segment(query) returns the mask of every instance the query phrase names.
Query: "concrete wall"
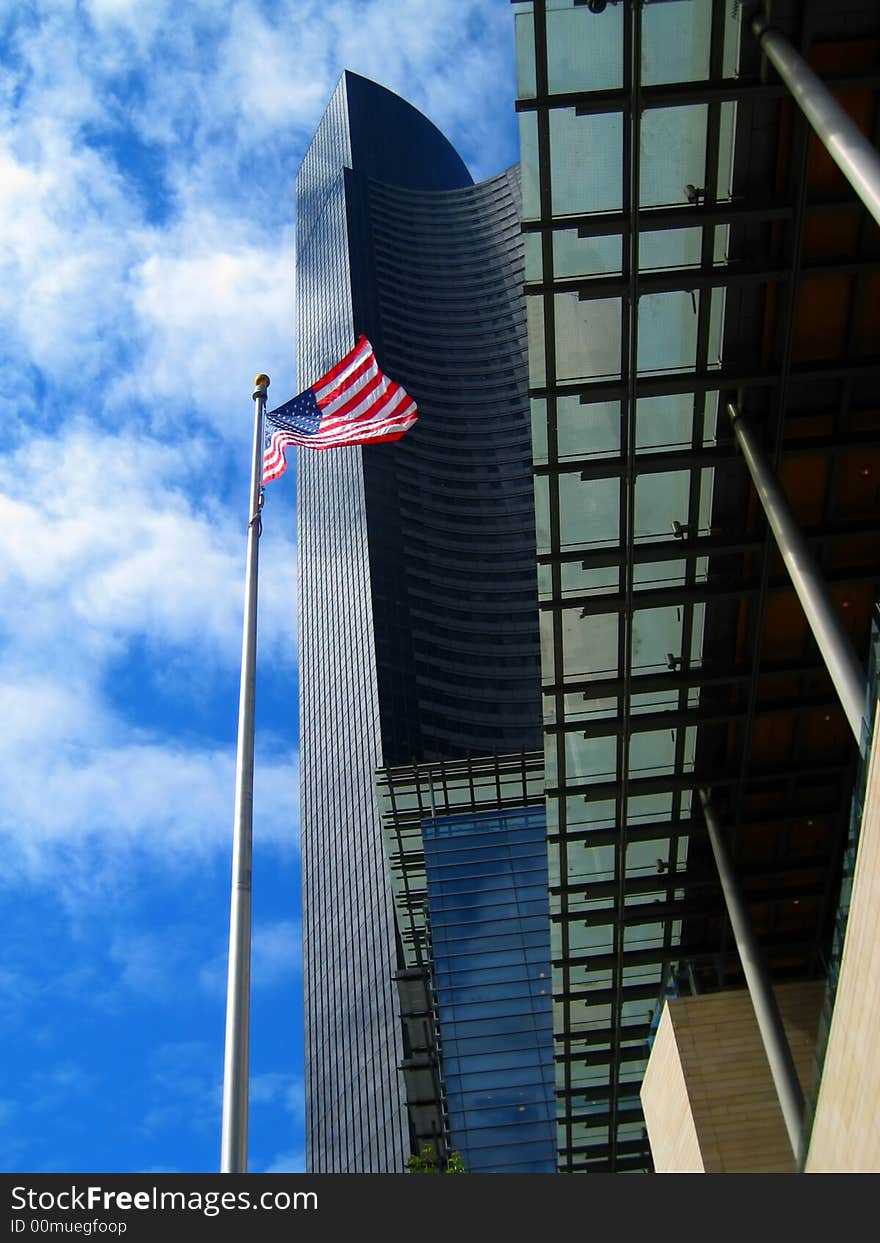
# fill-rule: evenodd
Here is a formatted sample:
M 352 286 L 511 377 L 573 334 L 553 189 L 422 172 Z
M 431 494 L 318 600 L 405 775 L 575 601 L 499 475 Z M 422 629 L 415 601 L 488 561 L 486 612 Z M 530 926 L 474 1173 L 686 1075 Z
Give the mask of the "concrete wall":
M 807 1162 L 806 1172 L 880 1172 L 880 937 L 877 930 L 880 913 L 880 719 L 875 726 L 874 739 L 841 968 Z
M 656 1172 L 794 1172 L 794 1161 L 748 992 L 741 990 L 673 1000 L 665 1006 L 643 1084 L 641 1096 Z M 825 986 L 823 981 L 781 985 L 775 992 L 805 1095 L 810 1091 L 814 1052 Z

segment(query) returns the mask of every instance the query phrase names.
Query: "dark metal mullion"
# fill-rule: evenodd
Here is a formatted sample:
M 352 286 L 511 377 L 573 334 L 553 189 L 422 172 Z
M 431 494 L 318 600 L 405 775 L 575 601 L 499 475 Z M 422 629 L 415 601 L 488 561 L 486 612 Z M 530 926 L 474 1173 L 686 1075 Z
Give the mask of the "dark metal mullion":
M 629 877 L 626 883 L 626 894 L 645 896 L 662 892 L 666 889 L 686 889 L 690 892 L 704 888 L 716 888 L 717 880 L 711 873 L 700 871 L 693 873 L 685 869 L 669 875 L 656 873 Z M 791 860 L 778 867 L 776 861 L 743 869 L 741 877 L 744 888 L 752 888 L 758 884 L 768 884 L 778 880 L 781 875 L 790 878 L 797 878 L 825 871 L 825 854 Z M 614 897 L 615 882 L 612 880 L 601 882 L 587 878 L 551 886 L 549 891 L 553 894 L 564 892 L 576 896 L 583 902 L 603 897 Z M 603 968 L 612 965 L 613 954 L 587 954 L 580 961 L 602 961 Z M 650 948 L 655 957 L 662 957 L 667 947 L 656 946 Z M 577 962 L 577 955 L 569 957 L 571 962 Z M 588 916 L 590 910 L 584 910 L 583 915 Z
M 636 393 L 638 397 L 687 394 L 695 392 L 758 388 L 778 388 L 780 381 L 779 369 L 729 373 L 722 367 L 701 375 L 690 372 L 667 375 L 647 375 L 639 377 Z M 805 382 L 850 378 L 875 379 L 880 373 L 880 354 L 852 360 L 802 364 L 791 370 L 792 379 Z M 620 399 L 626 395 L 625 382 L 603 380 L 529 387 L 529 397 L 578 396 L 583 404 Z
M 391 805 L 391 822 L 394 826 L 394 834 L 398 859 L 404 859 L 403 831 L 397 817 L 397 802 L 393 780 L 388 780 L 387 787 Z M 401 867 L 401 875 L 405 897 L 405 901 L 409 919 L 411 941 L 415 946 L 417 958 L 421 964 L 421 955 L 419 947 L 415 939 L 415 928 L 408 872 L 405 867 Z M 421 793 L 420 788 L 417 792 L 417 798 L 421 801 Z M 401 1029 L 406 1026 L 401 1022 Z
M 696 451 L 691 449 L 639 454 L 632 465 L 636 474 L 665 473 L 671 470 L 686 469 L 689 464 L 707 466 L 723 466 L 738 460 L 739 454 L 732 442 L 726 445 L 708 446 Z M 789 438 L 783 446 L 783 455 L 786 459 L 823 453 L 828 456 L 839 455 L 859 447 L 874 448 L 877 441 L 877 433 L 873 429 L 869 432 L 852 433 L 845 445 L 837 442 L 832 437 Z M 620 456 L 588 459 L 571 459 L 559 462 L 553 467 L 539 465 L 533 468 L 534 475 L 581 473 L 582 481 L 621 477 L 624 466 Z M 874 413 L 873 407 L 869 412 L 861 409 L 851 413 Z
M 704 895 L 677 899 L 667 904 L 657 901 L 632 905 L 624 914 L 623 923 L 627 928 L 654 924 L 667 917 L 679 920 L 698 918 L 716 919 L 719 915 L 718 897 L 710 891 Z M 820 898 L 824 892 L 826 881 L 807 884 L 802 882 L 795 886 L 781 887 L 764 893 L 751 895 L 750 900 L 763 903 L 801 899 Z M 619 918 L 615 904 L 588 911 L 580 910 L 568 913 L 567 920 L 595 928 L 613 925 Z M 551 923 L 563 923 L 560 916 L 551 916 Z M 735 950 L 731 947 L 730 955 L 736 959 Z
M 667 821 L 639 824 L 629 828 L 629 842 L 660 840 L 668 835 L 683 836 L 699 835 L 705 832 L 705 822 L 701 819 L 684 817 L 677 821 Z M 789 830 L 794 820 L 803 816 L 794 816 L 787 810 L 781 814 L 773 816 L 766 814 L 751 822 L 750 827 L 753 831 L 762 830 L 778 836 Z M 615 829 L 569 831 L 568 840 L 586 842 L 597 846 L 613 844 Z M 815 808 L 815 818 L 833 817 L 837 815 L 839 805 L 836 797 L 833 804 L 823 809 Z M 555 835 L 549 834 L 548 840 L 555 840 Z
M 614 1172 L 651 1172 L 649 1150 L 647 1140 L 642 1141 L 627 1141 L 620 1145 L 620 1155 Z M 577 1161 L 571 1155 L 571 1172 L 599 1173 L 610 1172 L 610 1168 L 607 1163 L 600 1160 L 592 1161 L 588 1156 Z M 571 1150 L 571 1154 L 581 1154 L 590 1150 L 581 1146 Z M 634 1152 L 642 1155 L 633 1156 Z
M 788 266 L 774 262 L 774 255 L 756 255 L 749 264 L 735 263 L 714 264 L 711 257 L 698 266 L 651 270 L 640 275 L 641 293 L 691 292 L 738 285 L 787 284 L 793 274 Z M 581 301 L 601 300 L 619 296 L 627 291 L 626 279 L 615 275 L 565 277 L 552 284 L 557 292 L 576 293 Z M 820 279 L 831 276 L 850 276 L 862 278 L 880 271 L 880 258 L 869 255 L 861 258 L 834 259 L 803 265 L 800 276 L 804 279 Z M 523 288 L 526 295 L 545 293 L 551 286 L 550 281 L 524 281 Z M 701 221 L 695 217 L 689 227 L 700 227 Z
M 706 205 L 710 212 L 716 204 L 719 166 L 722 110 L 719 102 L 709 103 L 707 115 L 707 143 L 703 186 Z M 705 290 L 700 293 L 695 363 L 696 371 L 707 371 L 712 292 Z M 724 0 L 715 0 L 713 5 L 709 52 L 711 77 L 720 76 L 723 64 Z M 687 526 L 693 538 L 698 535 L 703 469 L 695 467 L 690 470 Z M 680 666 L 684 672 L 690 668 L 695 604 L 689 601 L 683 606 Z M 694 396 L 691 449 L 695 453 L 703 448 L 706 398 L 704 392 Z M 715 225 L 706 223 L 701 230 L 701 269 L 713 266 L 715 249 Z M 676 727 L 674 771 L 683 774 L 688 725 Z M 667 869 L 670 874 L 678 870 L 679 838 L 670 837 Z M 691 588 L 696 585 L 696 558 L 685 560 L 685 586 Z M 677 791 L 673 793 L 672 814 L 674 819 L 680 819 L 684 791 Z M 687 712 L 690 689 L 683 687 L 678 690 L 678 711 L 683 714 Z M 674 920 L 665 920 L 663 946 L 672 948 Z
M 560 462 L 556 469 L 559 474 L 581 472 L 582 481 L 620 477 L 624 474 L 625 464 L 622 458 L 615 456 L 603 458 L 576 459 Z M 639 454 L 631 466 L 636 474 L 659 473 L 664 474 L 672 470 L 686 468 L 692 457 L 691 450 Z M 723 448 L 707 447 L 699 456 L 700 463 L 706 465 L 735 461 L 736 455 L 732 446 Z M 541 467 L 535 469 L 535 474 L 550 473 Z
M 610 1048 L 613 1033 L 611 1028 L 592 1028 L 581 1033 L 580 1041 L 585 1049 L 597 1048 L 601 1049 Z M 622 1043 L 644 1044 L 650 1032 L 650 1024 L 636 1024 L 630 1023 L 621 1028 Z M 554 1053 L 554 1060 L 577 1060 L 582 1057 L 585 1064 L 598 1065 L 597 1054 L 575 1052 L 571 1054 Z M 561 1039 L 555 1035 L 554 1042 L 559 1045 Z
M 621 728 L 617 749 L 617 775 L 616 814 L 621 836 L 614 855 L 616 902 L 621 921 L 614 923 L 612 943 L 615 962 L 612 972 L 611 1024 L 615 1034 L 611 1049 L 610 1084 L 609 1162 L 615 1169 L 618 1143 L 620 1050 L 619 1033 L 622 1024 L 624 927 L 629 779 L 634 571 L 632 552 L 635 541 L 635 474 L 632 467 L 636 441 L 636 380 L 638 372 L 638 343 L 640 152 L 642 108 L 641 89 L 642 0 L 628 0 L 623 19 L 623 52 L 624 90 L 629 100 L 629 113 L 623 124 L 623 211 L 630 223 L 624 239 L 624 272 L 629 284 L 622 303 L 621 374 L 626 389 L 621 399 L 621 456 L 625 466 L 620 488 L 620 532 L 627 554 L 623 571 L 626 606 L 619 619 L 618 665 L 623 681 L 620 706 Z
M 719 704 L 708 707 L 686 705 L 686 689 L 679 688 L 678 705 L 674 708 L 663 709 L 648 713 L 634 713 L 631 719 L 630 734 L 659 732 L 668 729 L 682 729 L 745 719 L 746 705 Z M 832 692 L 826 696 L 806 695 L 775 701 L 765 701 L 758 704 L 756 714 L 761 717 L 791 713 L 802 709 L 811 711 L 839 709 L 839 699 Z M 619 719 L 612 717 L 602 717 L 593 722 L 568 720 L 543 726 L 545 734 L 580 734 L 586 739 L 592 739 L 617 736 L 621 728 Z M 677 767 L 675 771 L 681 775 L 683 770 Z M 791 755 L 792 763 L 797 755 Z
M 719 204 L 710 210 L 704 204 L 689 204 L 685 206 L 644 208 L 640 213 L 640 228 L 641 232 L 676 228 L 699 227 L 704 223 L 731 224 L 742 222 L 768 222 L 791 219 L 795 205 L 788 200 L 772 199 L 763 201 L 735 200 Z M 622 235 L 629 227 L 628 218 L 622 213 L 609 212 L 596 215 L 577 214 L 529 220 L 522 225 L 524 233 L 571 230 L 577 228 L 580 237 Z M 863 210 L 861 202 L 850 195 L 845 197 L 836 196 L 816 197 L 807 206 L 807 215 L 853 213 Z
M 447 769 L 441 762 L 440 770 L 445 810 L 448 815 L 451 808 L 451 802 L 449 789 Z M 433 780 L 432 787 L 433 789 Z
M 719 77 L 701 80 L 658 84 L 642 87 L 643 105 L 647 108 L 674 107 L 725 102 L 752 97 L 761 98 L 768 101 L 785 97 L 789 89 L 780 81 L 763 82 L 757 79 Z M 516 100 L 516 112 L 528 112 L 549 109 L 576 108 L 579 115 L 595 115 L 604 113 L 629 112 L 632 107 L 631 95 L 625 88 L 591 91 L 551 92 L 538 89 L 534 97 Z M 823 75 L 823 80 L 831 89 L 875 89 L 880 83 L 880 75 L 875 68 L 837 71 Z
M 775 395 L 775 422 L 772 458 L 774 472 L 778 474 L 784 444 L 786 408 L 791 375 L 797 301 L 803 257 L 803 238 L 806 209 L 810 128 L 801 111 L 790 101 L 791 128 L 790 135 L 790 164 L 796 207 L 791 230 L 791 279 L 787 286 L 788 296 L 785 316 L 780 335 L 779 381 Z M 748 692 L 748 708 L 741 739 L 740 784 L 734 788 L 732 824 L 729 829 L 728 846 L 732 863 L 736 864 L 738 839 L 745 820 L 745 786 L 751 759 L 751 748 L 760 677 L 761 648 L 768 600 L 771 556 L 775 543 L 768 523 L 765 535 L 758 599 L 754 609 L 751 660 L 754 676 Z M 730 930 L 730 922 L 726 917 L 722 927 L 719 962 L 723 962 Z M 801 50 L 806 56 L 809 46 L 808 15 L 805 11 L 801 35 Z
M 845 357 L 853 357 L 856 351 L 857 335 L 862 312 L 864 306 L 866 277 L 864 272 L 860 271 L 855 274 L 855 286 L 851 301 L 846 333 Z M 875 224 L 868 212 L 863 209 L 859 218 L 856 251 L 856 260 L 863 260 L 869 255 L 868 242 L 875 230 Z M 849 414 L 852 397 L 852 381 L 843 381 L 843 395 L 839 415 L 842 421 L 846 420 Z M 880 147 L 880 96 L 874 96 L 874 119 L 872 129 L 872 135 L 875 146 Z M 826 499 L 825 519 L 828 519 L 829 509 L 834 499 L 833 492 L 834 484 L 832 480 Z M 841 428 L 835 425 L 835 433 L 840 432 Z
M 751 678 L 751 671 L 742 665 L 726 668 L 712 665 L 691 669 L 684 679 L 680 671 L 636 675 L 633 680 L 637 693 L 677 690 L 683 682 L 692 687 L 720 686 L 731 684 L 747 684 Z M 614 698 L 619 692 L 620 678 L 590 678 L 561 684 L 565 693 L 582 693 L 585 700 Z M 768 664 L 763 671 L 763 676 L 782 676 L 805 673 L 820 674 L 826 669 L 821 661 L 806 662 L 798 660 Z M 555 695 L 560 688 L 555 686 L 548 686 L 542 691 L 546 695 Z
M 754 579 L 742 582 L 739 586 L 731 579 L 701 589 L 678 586 L 642 589 L 636 592 L 640 608 L 646 609 L 684 605 L 689 599 L 715 601 L 744 596 L 765 594 L 760 580 Z M 595 616 L 625 611 L 627 602 L 624 595 L 605 592 L 600 594 L 571 596 L 557 601 L 549 600 L 539 601 L 539 612 L 561 612 L 568 609 L 581 608 L 583 616 Z M 876 562 L 856 567 L 845 566 L 826 573 L 825 578 L 827 584 L 848 584 L 875 583 L 877 578 Z M 780 575 L 772 580 L 767 587 L 768 594 L 784 594 L 793 591 L 790 579 L 785 575 Z
M 607 1052 L 602 1052 L 598 1054 L 591 1054 L 577 1053 L 572 1056 L 573 1060 L 577 1061 L 586 1066 L 600 1066 L 604 1064 L 607 1058 Z M 644 1047 L 621 1049 L 621 1063 L 632 1062 L 643 1062 L 645 1058 Z M 565 1056 L 561 1054 L 554 1054 L 554 1061 L 561 1062 L 565 1060 Z M 646 1036 L 642 1036 L 642 1045 L 643 1047 Z
M 575 1111 L 565 1111 L 563 1115 L 571 1124 L 585 1123 L 603 1130 L 607 1125 L 609 1132 L 609 1148 L 614 1150 L 613 1155 L 609 1154 L 607 1167 L 610 1172 L 617 1172 L 616 1157 L 616 1144 L 613 1138 L 613 1132 L 619 1112 L 625 1113 L 624 1121 L 636 1122 L 641 1119 L 641 1111 L 638 1106 L 631 1105 L 619 1111 L 613 1098 L 609 1103 L 611 1107 L 606 1113 L 586 1114 Z
M 813 763 L 806 772 L 801 766 L 785 766 L 744 776 L 740 772 L 718 769 L 710 775 L 704 775 L 701 779 L 702 785 L 723 787 L 753 785 L 760 787 L 787 781 L 790 775 L 800 775 L 800 784 L 802 788 L 812 781 L 820 781 L 824 778 L 840 778 L 847 766 L 841 763 L 823 764 Z M 591 782 L 578 780 L 567 784 L 547 787 L 547 795 L 554 798 L 563 792 L 570 796 L 581 795 L 588 801 L 604 801 L 615 796 L 615 781 L 599 781 Z M 635 786 L 635 795 L 669 793 L 678 788 L 694 788 L 696 781 L 692 774 L 682 776 L 669 773 L 655 776 L 631 779 L 630 784 Z
M 717 266 L 664 269 L 642 273 L 640 277 L 640 285 L 642 293 L 686 292 L 736 284 L 757 284 L 788 281 L 790 274 L 786 267 L 760 264 L 754 265 L 734 264 Z M 576 293 L 581 301 L 600 300 L 627 295 L 628 283 L 626 276 L 568 276 L 555 283 L 559 292 Z M 846 263 L 820 264 L 821 274 L 835 274 L 842 269 L 847 273 L 856 266 L 850 261 Z M 551 286 L 549 281 L 530 281 L 523 284 L 525 294 L 543 293 Z M 877 263 L 869 263 L 868 268 L 873 269 Z
M 806 953 L 813 946 L 813 936 L 805 934 L 800 940 L 793 941 L 791 932 L 783 931 L 767 941 L 766 949 L 770 950 L 778 948 L 786 952 Z M 655 963 L 659 966 L 668 959 L 668 950 L 661 946 L 627 951 L 625 958 L 628 966 L 651 966 Z M 706 946 L 704 941 L 692 944 L 684 944 L 677 948 L 680 959 L 702 964 L 711 964 L 717 956 L 717 951 Z M 596 970 L 607 969 L 612 955 L 596 955 L 592 957 L 576 958 L 572 959 L 572 966 L 581 966 Z M 708 886 L 710 882 L 704 878 L 703 885 Z
M 724 535 L 664 540 L 637 546 L 633 551 L 635 564 L 644 565 L 674 560 L 692 560 L 704 557 L 722 557 L 759 551 L 762 546 L 763 535 L 745 533 L 739 537 Z M 820 527 L 806 526 L 801 530 L 807 542 L 824 545 L 861 536 L 872 536 L 880 540 L 880 520 L 858 520 L 841 524 L 828 524 Z M 618 545 L 594 550 L 582 548 L 564 551 L 555 556 L 551 554 L 540 554 L 537 559 L 538 564 L 550 564 L 557 558 L 562 564 L 582 562 L 582 569 L 606 568 L 620 565 L 626 551 Z M 840 448 L 851 452 L 852 445 L 848 443 Z
M 555 308 L 552 287 L 553 267 L 553 234 L 548 232 L 541 237 L 542 272 L 545 282 L 550 274 L 551 290 L 543 295 L 545 377 L 548 389 L 556 387 L 555 344 Z M 549 113 L 545 106 L 537 109 L 537 138 L 540 212 L 542 218 L 552 217 L 552 176 Z M 534 28 L 536 93 L 547 96 L 548 91 L 548 68 L 545 0 L 535 0 L 533 12 Z M 554 471 L 548 479 L 548 498 L 551 550 L 558 549 L 560 542 L 559 476 Z M 547 439 L 548 465 L 558 462 L 557 396 L 547 392 Z M 553 617 L 553 677 L 558 684 L 563 681 L 564 663 L 562 619 L 560 614 Z M 558 848 L 560 875 L 567 875 L 568 860 L 565 836 L 566 824 L 565 798 L 558 800 L 559 843 Z M 561 958 L 566 961 L 570 950 L 568 919 L 563 917 L 561 931 Z M 551 595 L 561 597 L 561 565 L 551 566 Z M 563 1024 L 566 1051 L 571 1048 L 571 1010 L 566 1006 Z M 554 705 L 556 720 L 565 716 L 565 695 L 561 690 L 556 696 Z M 556 753 L 557 773 L 565 773 L 565 747 Z M 571 1123 L 565 1123 L 565 1147 L 571 1147 L 573 1140 Z M 568 967 L 563 965 L 561 972 L 563 988 L 568 989 L 570 982 Z M 560 914 L 567 917 L 567 897 L 562 895 L 560 901 Z M 565 1072 L 565 1086 L 572 1084 L 568 1066 Z
M 828 884 L 819 904 L 816 923 L 816 935 L 810 959 L 810 970 L 815 973 L 821 967 L 826 914 L 833 900 L 839 881 L 838 863 L 842 855 L 849 827 L 850 809 L 845 801 L 836 819 L 834 835 L 829 854 L 832 865 L 828 870 Z M 851 300 L 849 320 L 847 325 L 845 350 L 847 358 L 855 354 L 859 326 L 864 304 L 866 282 L 864 276 L 857 276 Z M 823 505 L 823 525 L 830 525 L 838 494 L 840 463 L 839 457 L 835 456 L 831 460 L 827 487 Z M 843 380 L 841 407 L 834 417 L 834 434 L 842 438 L 843 430 L 849 420 L 852 401 L 852 381 Z M 856 255 L 860 257 L 865 256 L 868 241 L 874 231 L 874 222 L 864 209 L 859 220 Z M 873 138 L 875 145 L 880 145 L 880 100 L 875 95 L 874 110 Z M 854 774 L 856 761 L 854 755 L 852 763 Z
M 491 765 L 488 773 L 479 774 L 494 778 L 495 794 L 496 803 L 499 807 L 503 805 L 504 798 L 501 779 L 502 771 L 498 755 L 493 753 Z M 471 801 L 475 806 L 479 805 L 474 777 L 474 773 L 478 771 L 475 767 L 472 757 L 469 755 L 467 759 Z
M 850 825 L 851 805 L 849 801 L 842 800 L 834 820 L 830 858 L 824 889 L 818 900 L 818 908 L 813 945 L 809 957 L 811 974 L 824 966 L 823 949 L 826 932 L 824 925 L 826 914 L 835 897 L 839 894 L 841 877 L 838 865 L 844 850 Z M 858 753 L 853 750 L 849 767 L 841 785 L 849 789 L 854 789 L 858 757 Z

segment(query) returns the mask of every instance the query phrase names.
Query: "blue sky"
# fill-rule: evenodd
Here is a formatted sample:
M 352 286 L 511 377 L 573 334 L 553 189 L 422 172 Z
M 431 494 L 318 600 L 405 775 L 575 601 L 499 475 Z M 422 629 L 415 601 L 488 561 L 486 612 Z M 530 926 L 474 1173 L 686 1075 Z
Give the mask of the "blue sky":
M 10 1171 L 212 1171 L 218 1166 L 233 781 L 252 378 L 261 369 L 271 375 L 270 407 L 293 395 L 293 183 L 306 144 L 340 73 L 347 66 L 405 95 L 447 132 L 479 179 L 516 161 L 512 12 L 507 0 L 37 0 L 19 0 L 0 13 L 0 798 L 3 951 L 0 955 L 0 1168 Z M 255 826 L 250 1168 L 258 1171 L 303 1169 L 303 1120 L 296 725 L 295 488 L 291 471 L 268 491 L 261 555 Z

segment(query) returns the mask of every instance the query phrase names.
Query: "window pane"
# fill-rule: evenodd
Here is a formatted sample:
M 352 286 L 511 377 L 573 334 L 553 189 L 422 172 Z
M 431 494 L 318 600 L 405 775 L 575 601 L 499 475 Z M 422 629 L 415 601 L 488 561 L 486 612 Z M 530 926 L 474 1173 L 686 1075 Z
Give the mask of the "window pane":
M 633 669 L 667 669 L 667 655 L 681 656 L 681 621 L 680 610 L 674 606 L 666 606 L 661 608 L 641 609 L 634 612 L 632 634 L 632 657 Z
M 546 383 L 545 343 L 544 330 L 544 304 L 542 295 L 531 295 L 526 298 L 527 331 L 531 382 L 536 385 Z
M 653 230 L 640 233 L 639 244 L 639 267 L 643 270 L 650 270 L 696 266 L 700 265 L 702 231 L 697 228 L 692 229 Z
M 537 219 L 540 215 L 540 202 L 538 178 L 538 161 L 537 118 L 535 113 L 525 112 L 519 114 L 520 157 L 522 189 L 522 210 L 524 219 Z
M 636 733 L 630 738 L 629 757 L 630 772 L 634 775 L 646 775 L 673 771 L 675 755 L 676 732 L 673 728 L 647 733 Z
M 726 101 L 721 104 L 721 113 L 719 155 L 717 197 L 721 201 L 732 197 L 733 175 L 733 152 L 736 112 L 737 104 L 733 101 Z
M 530 403 L 531 415 L 533 461 L 536 463 L 546 463 L 548 454 L 548 447 L 547 403 L 545 399 L 533 398 Z
M 578 545 L 597 547 L 617 544 L 619 540 L 620 481 L 615 478 L 583 482 L 576 474 L 562 474 L 559 478 L 559 487 L 561 542 L 563 548 Z
M 554 295 L 554 305 L 556 324 L 556 363 L 558 380 L 586 379 L 603 376 L 619 375 L 621 364 L 621 321 L 622 305 L 620 299 L 580 300 L 577 293 L 565 293 Z
M 537 552 L 542 553 L 548 553 L 551 547 L 549 493 L 550 478 L 545 475 L 537 475 L 534 480 L 536 531 Z
M 565 735 L 566 781 L 591 780 L 604 780 L 613 777 L 616 771 L 616 739 L 612 737 L 585 739 L 578 733 Z
M 514 14 L 517 69 L 517 90 L 520 98 L 529 99 L 536 97 L 534 29 L 534 15 L 528 11 Z
M 549 71 L 549 88 L 551 92 L 587 91 L 623 87 L 622 58 L 623 5 L 609 6 L 602 14 L 594 14 L 586 7 L 552 10 L 547 13 L 547 40 Z
M 582 404 L 578 397 L 562 397 L 557 401 L 558 450 L 560 458 L 615 455 L 620 453 L 620 402 L 611 402 Z
M 638 331 L 638 368 L 641 373 L 662 371 L 691 369 L 695 365 L 698 321 L 697 312 L 697 297 L 686 290 L 642 295 L 639 300 Z
M 525 280 L 530 281 L 538 281 L 543 279 L 542 239 L 539 233 L 526 233 L 523 238 L 525 257 Z
M 575 229 L 553 232 L 553 253 L 554 273 L 555 277 L 588 276 L 602 274 L 616 274 L 622 272 L 622 237 L 614 235 L 610 236 L 580 238 Z
M 710 290 L 711 303 L 710 314 L 709 337 L 707 349 L 707 362 L 709 367 L 717 367 L 721 366 L 722 338 L 726 297 L 726 289 L 721 287 Z
M 693 81 L 707 78 L 709 74 L 709 54 L 712 0 L 674 0 L 663 4 L 644 5 L 642 12 L 642 81 L 645 85 L 673 82 Z
M 622 209 L 622 147 L 623 117 L 617 113 L 578 117 L 573 109 L 552 109 L 550 116 L 552 206 L 553 213 L 566 214 L 618 210 Z M 521 158 L 525 166 L 528 162 L 528 154 L 523 150 Z
M 637 399 L 636 418 L 636 452 L 660 448 L 682 447 L 691 444 L 693 420 L 693 399 L 690 395 L 676 394 L 663 396 Z
M 672 536 L 674 521 L 686 526 L 688 520 L 690 471 L 680 470 L 659 474 L 646 474 L 637 476 L 635 490 L 635 539 L 641 540 Z
M 687 203 L 687 184 L 703 188 L 705 173 L 706 132 L 708 109 L 706 105 L 649 109 L 643 114 L 641 128 L 640 206 L 674 205 Z
M 616 614 L 582 618 L 579 609 L 563 609 L 562 622 L 565 676 L 575 676 L 603 672 L 611 672 L 617 670 L 618 619 Z
M 641 589 L 648 589 L 663 586 L 683 585 L 685 581 L 686 561 L 679 559 L 675 559 L 633 566 L 633 578 L 634 586 Z
M 608 567 L 583 569 L 581 565 L 576 563 L 563 563 L 560 568 L 562 596 L 583 595 L 589 593 L 599 595 L 619 591 L 620 587 L 619 570 L 615 567 Z

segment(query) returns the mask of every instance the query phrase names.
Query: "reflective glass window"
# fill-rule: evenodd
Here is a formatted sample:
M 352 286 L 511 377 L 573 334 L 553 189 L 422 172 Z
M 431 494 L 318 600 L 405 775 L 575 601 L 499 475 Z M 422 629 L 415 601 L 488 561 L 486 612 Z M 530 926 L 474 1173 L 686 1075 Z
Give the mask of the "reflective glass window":
M 579 116 L 571 109 L 552 109 L 550 116 L 552 210 L 556 214 L 563 215 L 601 211 L 622 210 L 622 157 L 623 116 L 617 113 Z
M 549 88 L 554 93 L 597 90 L 623 87 L 622 47 L 623 5 L 609 6 L 602 14 L 594 14 L 585 6 L 549 10 L 546 17 Z

